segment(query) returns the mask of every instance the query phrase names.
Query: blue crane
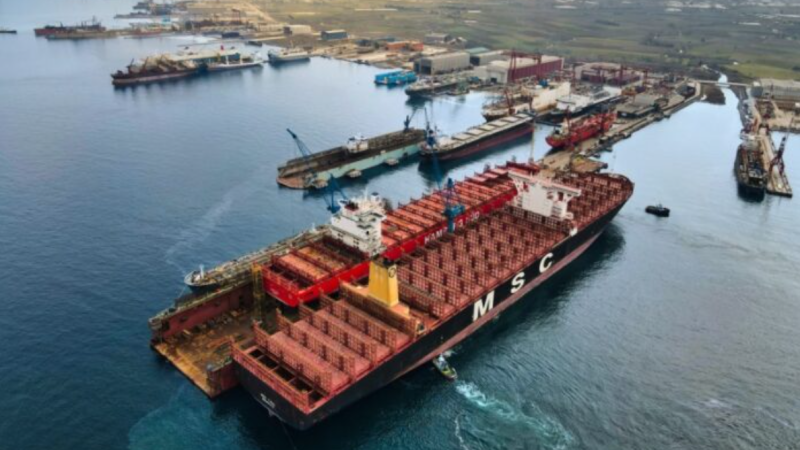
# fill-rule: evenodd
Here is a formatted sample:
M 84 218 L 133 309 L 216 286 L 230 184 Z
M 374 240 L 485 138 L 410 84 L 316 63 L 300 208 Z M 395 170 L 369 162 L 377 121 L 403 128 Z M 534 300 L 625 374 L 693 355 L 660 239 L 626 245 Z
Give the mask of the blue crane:
M 450 234 L 455 231 L 455 220 L 459 215 L 464 213 L 465 209 L 455 188 L 455 184 L 452 178 L 448 178 L 443 188 L 442 181 L 443 175 L 439 163 L 436 149 L 436 135 L 428 120 L 427 110 L 425 111 L 426 119 L 426 144 L 434 151 L 431 151 L 431 159 L 434 171 L 435 180 L 439 191 L 444 199 L 445 205 L 443 213 L 447 220 L 447 230 Z
M 290 134 L 294 141 L 300 152 L 302 157 L 306 163 L 309 173 L 306 177 L 305 183 L 307 186 L 311 185 L 315 177 L 315 173 L 312 169 L 312 153 L 305 143 L 300 139 L 298 135 L 291 130 L 287 128 L 287 132 Z
M 339 203 L 336 198 L 336 194 L 338 193 L 342 200 L 347 201 L 349 200 L 347 196 L 341 188 L 336 180 L 336 178 L 331 175 L 328 181 L 328 183 L 325 189 L 325 197 L 327 205 L 327 209 L 333 214 L 336 214 L 341 208 Z

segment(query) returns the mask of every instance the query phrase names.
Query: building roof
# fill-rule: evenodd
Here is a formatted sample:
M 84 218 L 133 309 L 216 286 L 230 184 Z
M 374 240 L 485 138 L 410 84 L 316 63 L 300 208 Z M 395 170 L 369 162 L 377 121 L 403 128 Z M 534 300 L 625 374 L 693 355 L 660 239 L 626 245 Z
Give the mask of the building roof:
M 506 70 L 510 68 L 511 60 L 498 60 L 490 62 L 489 65 L 498 68 Z M 517 67 L 527 67 L 536 64 L 536 60 L 529 58 L 518 58 L 516 63 Z M 546 55 L 542 55 L 541 63 L 546 63 L 562 59 L 559 57 Z
M 775 79 L 769 78 L 763 78 L 759 80 L 761 85 L 765 88 L 772 87 L 782 89 L 791 90 L 795 90 L 800 91 L 800 81 L 794 80 Z
M 424 59 L 433 60 L 447 59 L 458 56 L 459 57 L 463 57 L 467 55 L 467 53 L 465 52 L 449 52 L 451 53 L 446 53 L 429 56 L 425 56 Z
M 476 55 L 490 52 L 489 48 L 483 47 L 473 47 L 475 48 L 466 49 L 465 51 L 471 55 Z

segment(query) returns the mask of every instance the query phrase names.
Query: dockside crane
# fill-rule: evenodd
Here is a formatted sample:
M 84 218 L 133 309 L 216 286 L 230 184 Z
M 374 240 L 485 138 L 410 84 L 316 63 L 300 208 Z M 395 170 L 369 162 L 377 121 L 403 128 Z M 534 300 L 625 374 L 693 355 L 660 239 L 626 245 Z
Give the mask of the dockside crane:
M 407 115 L 404 121 L 404 132 L 408 132 L 410 129 L 410 125 L 419 108 L 414 108 L 411 113 L 410 115 Z
M 784 177 L 785 171 L 785 165 L 783 157 L 785 150 L 788 137 L 788 134 L 785 134 L 781 140 L 779 148 L 770 163 L 768 173 L 771 177 L 773 170 L 777 165 L 779 172 L 780 176 Z
M 431 153 L 431 161 L 433 166 L 435 178 L 438 190 L 442 196 L 445 204 L 443 214 L 447 221 L 447 230 L 449 234 L 455 231 L 455 220 L 459 215 L 464 213 L 465 209 L 455 188 L 455 184 L 452 178 L 448 178 L 443 187 L 442 179 L 443 175 L 439 163 L 437 152 L 434 150 Z M 435 149 L 436 143 L 436 136 L 428 120 L 427 110 L 425 111 L 426 119 L 426 144 L 432 149 Z
M 313 169 L 312 158 L 312 153 L 303 141 L 291 130 L 287 128 L 287 131 L 291 136 L 300 152 L 303 159 L 307 165 L 308 173 L 305 178 L 304 183 L 305 186 L 316 187 L 325 187 L 323 186 L 318 186 L 313 183 L 316 178 L 316 174 Z
M 325 197 L 327 205 L 327 209 L 333 214 L 336 214 L 341 208 L 339 202 L 336 198 L 337 192 L 341 200 L 348 201 L 349 199 L 337 182 L 335 177 L 331 175 L 328 181 L 326 188 Z

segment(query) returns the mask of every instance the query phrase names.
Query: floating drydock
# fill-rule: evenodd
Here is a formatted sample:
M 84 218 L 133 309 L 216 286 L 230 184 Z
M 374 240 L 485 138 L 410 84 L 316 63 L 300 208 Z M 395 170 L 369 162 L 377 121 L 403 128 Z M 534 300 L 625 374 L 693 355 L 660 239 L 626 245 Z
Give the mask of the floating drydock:
M 346 144 L 329 150 L 290 160 L 278 168 L 278 183 L 286 187 L 297 189 L 309 189 L 325 187 L 331 177 L 340 178 L 347 175 L 354 176 L 365 170 L 385 164 L 390 165 L 403 159 L 416 155 L 420 150 L 420 145 L 425 139 L 425 131 L 411 128 L 403 131 L 394 132 L 367 139 L 360 137 L 352 137 Z
M 510 163 L 459 181 L 452 188 L 465 208 L 454 220 L 455 231 L 451 234 L 442 211 L 451 196 L 439 191 L 386 212 L 380 198 L 373 195 L 346 202 L 329 224 L 258 252 L 258 261 L 245 264 L 236 280 L 200 297 L 184 298 L 151 320 L 153 346 L 211 396 L 240 383 L 262 405 L 281 420 L 298 429 L 306 429 L 452 347 L 580 255 L 598 237 L 632 194 L 633 184 L 622 175 L 563 174 L 551 179 L 543 176 L 535 165 Z M 246 268 L 250 266 L 251 282 L 247 282 Z
M 463 132 L 454 135 L 437 138 L 434 146 L 423 145 L 421 155 L 425 158 L 430 158 L 435 154 L 439 160 L 449 160 L 461 158 L 476 154 L 480 152 L 488 150 L 526 135 L 531 135 L 534 116 L 527 113 L 522 113 L 511 116 L 505 117 L 470 128 Z

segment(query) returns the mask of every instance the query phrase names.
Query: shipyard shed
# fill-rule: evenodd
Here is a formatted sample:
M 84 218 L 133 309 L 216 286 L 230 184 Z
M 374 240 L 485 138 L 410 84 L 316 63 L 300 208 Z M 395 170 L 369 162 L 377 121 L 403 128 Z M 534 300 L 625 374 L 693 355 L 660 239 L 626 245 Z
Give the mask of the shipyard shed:
M 442 33 L 430 33 L 424 36 L 424 44 L 429 45 L 440 45 L 444 44 L 450 40 L 452 40 L 452 36 Z
M 341 40 L 348 39 L 348 35 L 347 31 L 342 29 L 337 29 L 339 30 L 335 30 L 321 31 L 320 36 L 323 41 L 328 41 Z
M 423 75 L 433 75 L 458 71 L 471 68 L 469 53 L 463 52 L 455 52 L 453 53 L 448 53 L 432 56 L 426 56 L 419 59 L 415 64 L 415 71 Z
M 763 78 L 754 83 L 752 91 L 755 97 L 770 98 L 778 102 L 800 102 L 800 81 L 792 80 L 783 80 L 777 79 Z
M 517 58 L 515 66 L 512 70 L 512 64 L 510 60 L 495 60 L 486 65 L 478 67 L 475 71 L 477 77 L 484 81 L 504 84 L 522 79 L 531 78 L 537 78 L 541 79 L 548 78 L 554 73 L 562 70 L 564 62 L 562 58 L 551 56 L 543 55 L 536 58 Z
M 639 83 L 642 79 L 642 73 L 619 64 L 609 63 L 593 63 L 591 64 L 585 64 L 576 68 L 576 72 L 579 73 L 579 78 L 583 81 L 596 84 L 605 84 L 620 87 Z
M 492 51 L 487 51 L 476 53 L 471 53 L 470 58 L 470 64 L 476 67 L 486 65 L 494 61 L 503 60 L 507 60 L 508 56 L 504 52 L 500 50 Z
M 307 25 L 285 25 L 283 29 L 284 34 L 289 35 L 305 35 L 312 34 L 312 28 Z

